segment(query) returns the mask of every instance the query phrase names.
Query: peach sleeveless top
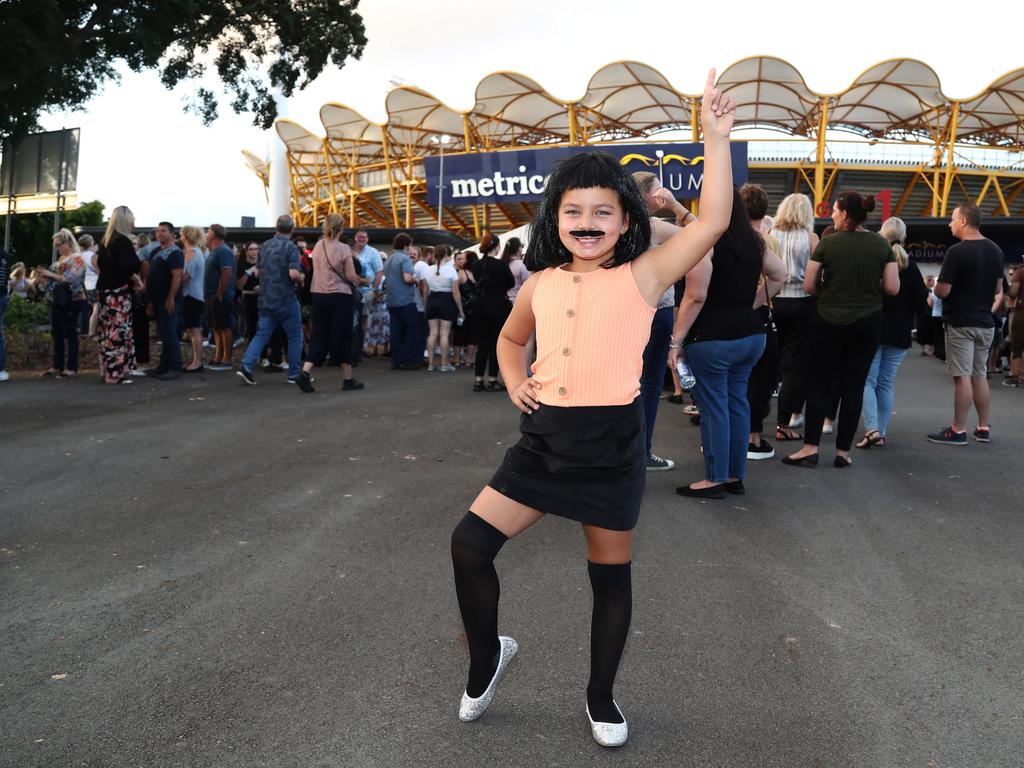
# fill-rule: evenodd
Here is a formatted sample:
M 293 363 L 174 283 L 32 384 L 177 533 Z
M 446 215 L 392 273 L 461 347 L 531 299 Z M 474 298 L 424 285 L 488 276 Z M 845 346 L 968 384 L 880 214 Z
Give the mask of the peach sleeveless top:
M 533 293 L 531 306 L 536 320 L 537 358 L 531 369 L 541 387 L 538 398 L 542 404 L 563 407 L 628 405 L 639 395 L 644 351 L 649 339 L 655 309 L 641 296 L 628 263 L 609 269 L 599 269 L 586 273 L 574 273 L 562 268 L 548 268 L 541 273 Z

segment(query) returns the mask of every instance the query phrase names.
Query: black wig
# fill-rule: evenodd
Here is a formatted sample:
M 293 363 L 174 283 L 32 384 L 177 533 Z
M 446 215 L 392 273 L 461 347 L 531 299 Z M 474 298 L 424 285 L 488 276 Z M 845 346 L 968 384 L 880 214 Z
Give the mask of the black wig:
M 617 266 L 633 260 L 650 248 L 651 230 L 649 214 L 638 187 L 616 158 L 606 152 L 584 151 L 560 161 L 551 173 L 542 199 L 536 208 L 530 230 L 529 243 L 524 261 L 528 270 L 535 271 L 572 262 L 572 255 L 559 239 L 558 224 L 558 211 L 563 193 L 571 189 L 606 188 L 615 191 L 629 223 L 627 231 L 620 236 L 616 244 L 614 254 L 607 266 Z

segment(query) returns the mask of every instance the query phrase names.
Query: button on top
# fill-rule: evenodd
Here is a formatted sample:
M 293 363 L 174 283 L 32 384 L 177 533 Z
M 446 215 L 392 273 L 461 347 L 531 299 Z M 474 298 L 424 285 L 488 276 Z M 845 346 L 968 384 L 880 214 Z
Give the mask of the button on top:
M 566 316 L 570 318 L 572 318 L 576 315 L 575 310 L 574 310 L 570 308 L 566 312 Z
M 559 396 L 565 396 L 567 393 L 567 389 L 563 386 L 564 387 L 559 387 L 558 392 Z
M 563 347 L 562 353 L 564 356 L 568 356 L 571 354 L 571 350 L 569 347 L 565 347 L 564 349 Z
M 573 282 L 579 284 L 582 280 L 581 276 L 577 275 L 576 274 L 573 278 Z

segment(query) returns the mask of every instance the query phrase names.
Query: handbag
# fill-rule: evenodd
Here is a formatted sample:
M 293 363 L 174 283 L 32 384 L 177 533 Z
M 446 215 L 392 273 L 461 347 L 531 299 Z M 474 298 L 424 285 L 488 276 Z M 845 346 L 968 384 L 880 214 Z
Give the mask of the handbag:
M 764 324 L 764 328 L 767 333 L 772 333 L 777 332 L 777 327 L 774 322 L 772 310 L 771 300 L 768 294 L 767 287 L 767 277 L 762 273 L 764 291 L 765 293 L 765 307 L 767 311 L 767 317 Z
M 59 282 L 55 284 L 52 293 L 52 302 L 54 307 L 65 309 L 71 306 L 73 298 L 73 294 L 70 286 L 63 282 Z

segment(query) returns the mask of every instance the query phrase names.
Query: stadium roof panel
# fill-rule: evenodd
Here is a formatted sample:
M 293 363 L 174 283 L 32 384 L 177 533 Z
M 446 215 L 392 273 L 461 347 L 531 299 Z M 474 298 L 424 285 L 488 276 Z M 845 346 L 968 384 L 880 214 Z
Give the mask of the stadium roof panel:
M 1007 144 L 1024 146 L 1024 68 L 1020 68 L 997 79 L 978 95 L 962 103 L 957 132 L 957 139 L 975 140 L 988 144 Z
M 478 82 L 474 107 L 466 112 L 455 111 L 430 94 L 412 86 L 398 86 L 386 96 L 387 124 L 376 124 L 345 104 L 325 104 L 320 114 L 330 151 L 353 161 L 382 157 L 384 137 L 400 156 L 417 157 L 437 151 L 433 140 L 447 133 L 452 139 L 447 151 L 465 151 L 467 137 L 473 150 L 573 141 L 573 130 L 580 142 L 642 137 L 690 125 L 700 94 L 683 94 L 657 69 L 641 62 L 621 61 L 606 65 L 593 74 L 583 96 L 576 101 L 557 98 L 528 76 L 513 72 L 495 72 Z M 921 136 L 940 143 L 949 137 L 957 104 L 955 139 L 979 144 L 1024 146 L 1024 68 L 1005 74 L 969 100 L 954 101 L 944 95 L 937 73 L 925 63 L 914 59 L 888 59 L 867 69 L 839 94 L 821 94 L 809 89 L 802 74 L 790 63 L 775 57 L 759 56 L 741 60 L 722 70 L 717 85 L 736 99 L 736 128 L 772 127 L 797 136 L 816 136 L 825 106 L 828 126 L 842 128 L 875 138 Z M 290 120 L 278 120 L 276 129 L 291 153 L 319 152 L 324 140 Z

